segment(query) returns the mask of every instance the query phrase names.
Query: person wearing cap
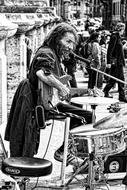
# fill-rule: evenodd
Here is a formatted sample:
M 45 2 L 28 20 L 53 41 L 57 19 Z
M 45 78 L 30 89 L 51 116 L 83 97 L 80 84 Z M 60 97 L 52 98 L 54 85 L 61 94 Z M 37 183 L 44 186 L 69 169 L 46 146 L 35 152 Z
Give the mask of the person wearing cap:
M 120 22 L 121 23 L 117 23 L 117 24 L 114 31 L 112 33 L 110 37 L 110 39 L 107 52 L 107 67 L 110 68 L 110 75 L 119 79 L 123 81 L 125 80 L 124 78 L 124 74 L 123 69 L 125 65 L 124 53 L 123 48 L 122 40 L 121 38 L 124 33 L 125 29 L 125 24 Z M 103 90 L 105 95 L 105 97 L 112 97 L 109 93 L 109 92 L 114 86 L 117 81 L 111 78 L 110 78 L 108 82 L 104 88 Z M 124 87 L 124 83 L 118 82 L 118 86 L 119 100 L 120 101 L 127 103 L 127 100 L 125 96 Z

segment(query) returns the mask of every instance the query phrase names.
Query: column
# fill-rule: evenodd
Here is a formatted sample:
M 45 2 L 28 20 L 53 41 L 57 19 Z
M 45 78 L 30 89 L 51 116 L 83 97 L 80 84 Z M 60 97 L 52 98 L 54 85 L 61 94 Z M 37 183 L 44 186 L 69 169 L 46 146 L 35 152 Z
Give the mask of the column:
M 26 50 L 25 37 L 25 33 L 22 33 L 20 36 L 19 40 L 21 41 L 19 41 L 20 47 L 20 81 L 24 78 L 26 78 L 26 67 L 27 69 L 26 64 Z
M 5 122 L 6 124 L 7 118 L 7 65 L 5 51 L 5 40 L 1 40 L 0 43 L 0 124 L 4 123 Z
M 64 18 L 66 19 L 70 18 L 69 13 L 70 15 L 69 8 L 70 4 L 70 0 L 64 0 Z

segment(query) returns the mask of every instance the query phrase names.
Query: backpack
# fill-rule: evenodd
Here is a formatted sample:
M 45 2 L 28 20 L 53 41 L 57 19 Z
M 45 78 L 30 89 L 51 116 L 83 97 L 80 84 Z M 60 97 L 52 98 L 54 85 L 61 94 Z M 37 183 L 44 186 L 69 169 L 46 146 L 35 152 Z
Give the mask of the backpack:
M 87 49 L 88 51 L 88 42 L 85 42 L 82 46 L 80 52 L 80 54 L 82 57 L 87 59 L 89 56 Z

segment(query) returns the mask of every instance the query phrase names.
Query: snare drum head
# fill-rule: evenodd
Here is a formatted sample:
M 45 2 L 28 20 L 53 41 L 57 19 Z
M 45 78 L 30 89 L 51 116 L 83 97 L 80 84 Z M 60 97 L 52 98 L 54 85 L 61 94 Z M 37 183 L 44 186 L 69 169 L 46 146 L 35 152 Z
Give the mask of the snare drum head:
M 86 137 L 99 136 L 108 135 L 112 134 L 117 133 L 123 130 L 122 128 L 117 129 L 119 128 L 111 128 L 111 129 L 97 130 L 92 130 L 88 132 L 89 131 L 84 132 L 86 131 L 83 132 L 75 133 L 76 136 L 81 136 L 84 137 L 82 136 Z
M 95 131 L 99 129 L 97 129 L 93 128 L 93 124 L 87 124 L 85 125 L 86 124 L 82 125 L 71 130 L 70 133 L 73 134 L 82 133 L 91 131 Z

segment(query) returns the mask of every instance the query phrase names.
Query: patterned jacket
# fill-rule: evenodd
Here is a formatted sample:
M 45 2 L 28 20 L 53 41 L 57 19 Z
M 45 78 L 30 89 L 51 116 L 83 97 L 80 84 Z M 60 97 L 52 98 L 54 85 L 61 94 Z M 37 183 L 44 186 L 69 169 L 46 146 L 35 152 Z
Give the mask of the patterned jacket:
M 101 48 L 98 42 L 91 42 L 89 43 L 88 44 L 88 51 L 89 57 L 88 58 L 91 62 L 92 66 L 99 69 L 101 65 Z

